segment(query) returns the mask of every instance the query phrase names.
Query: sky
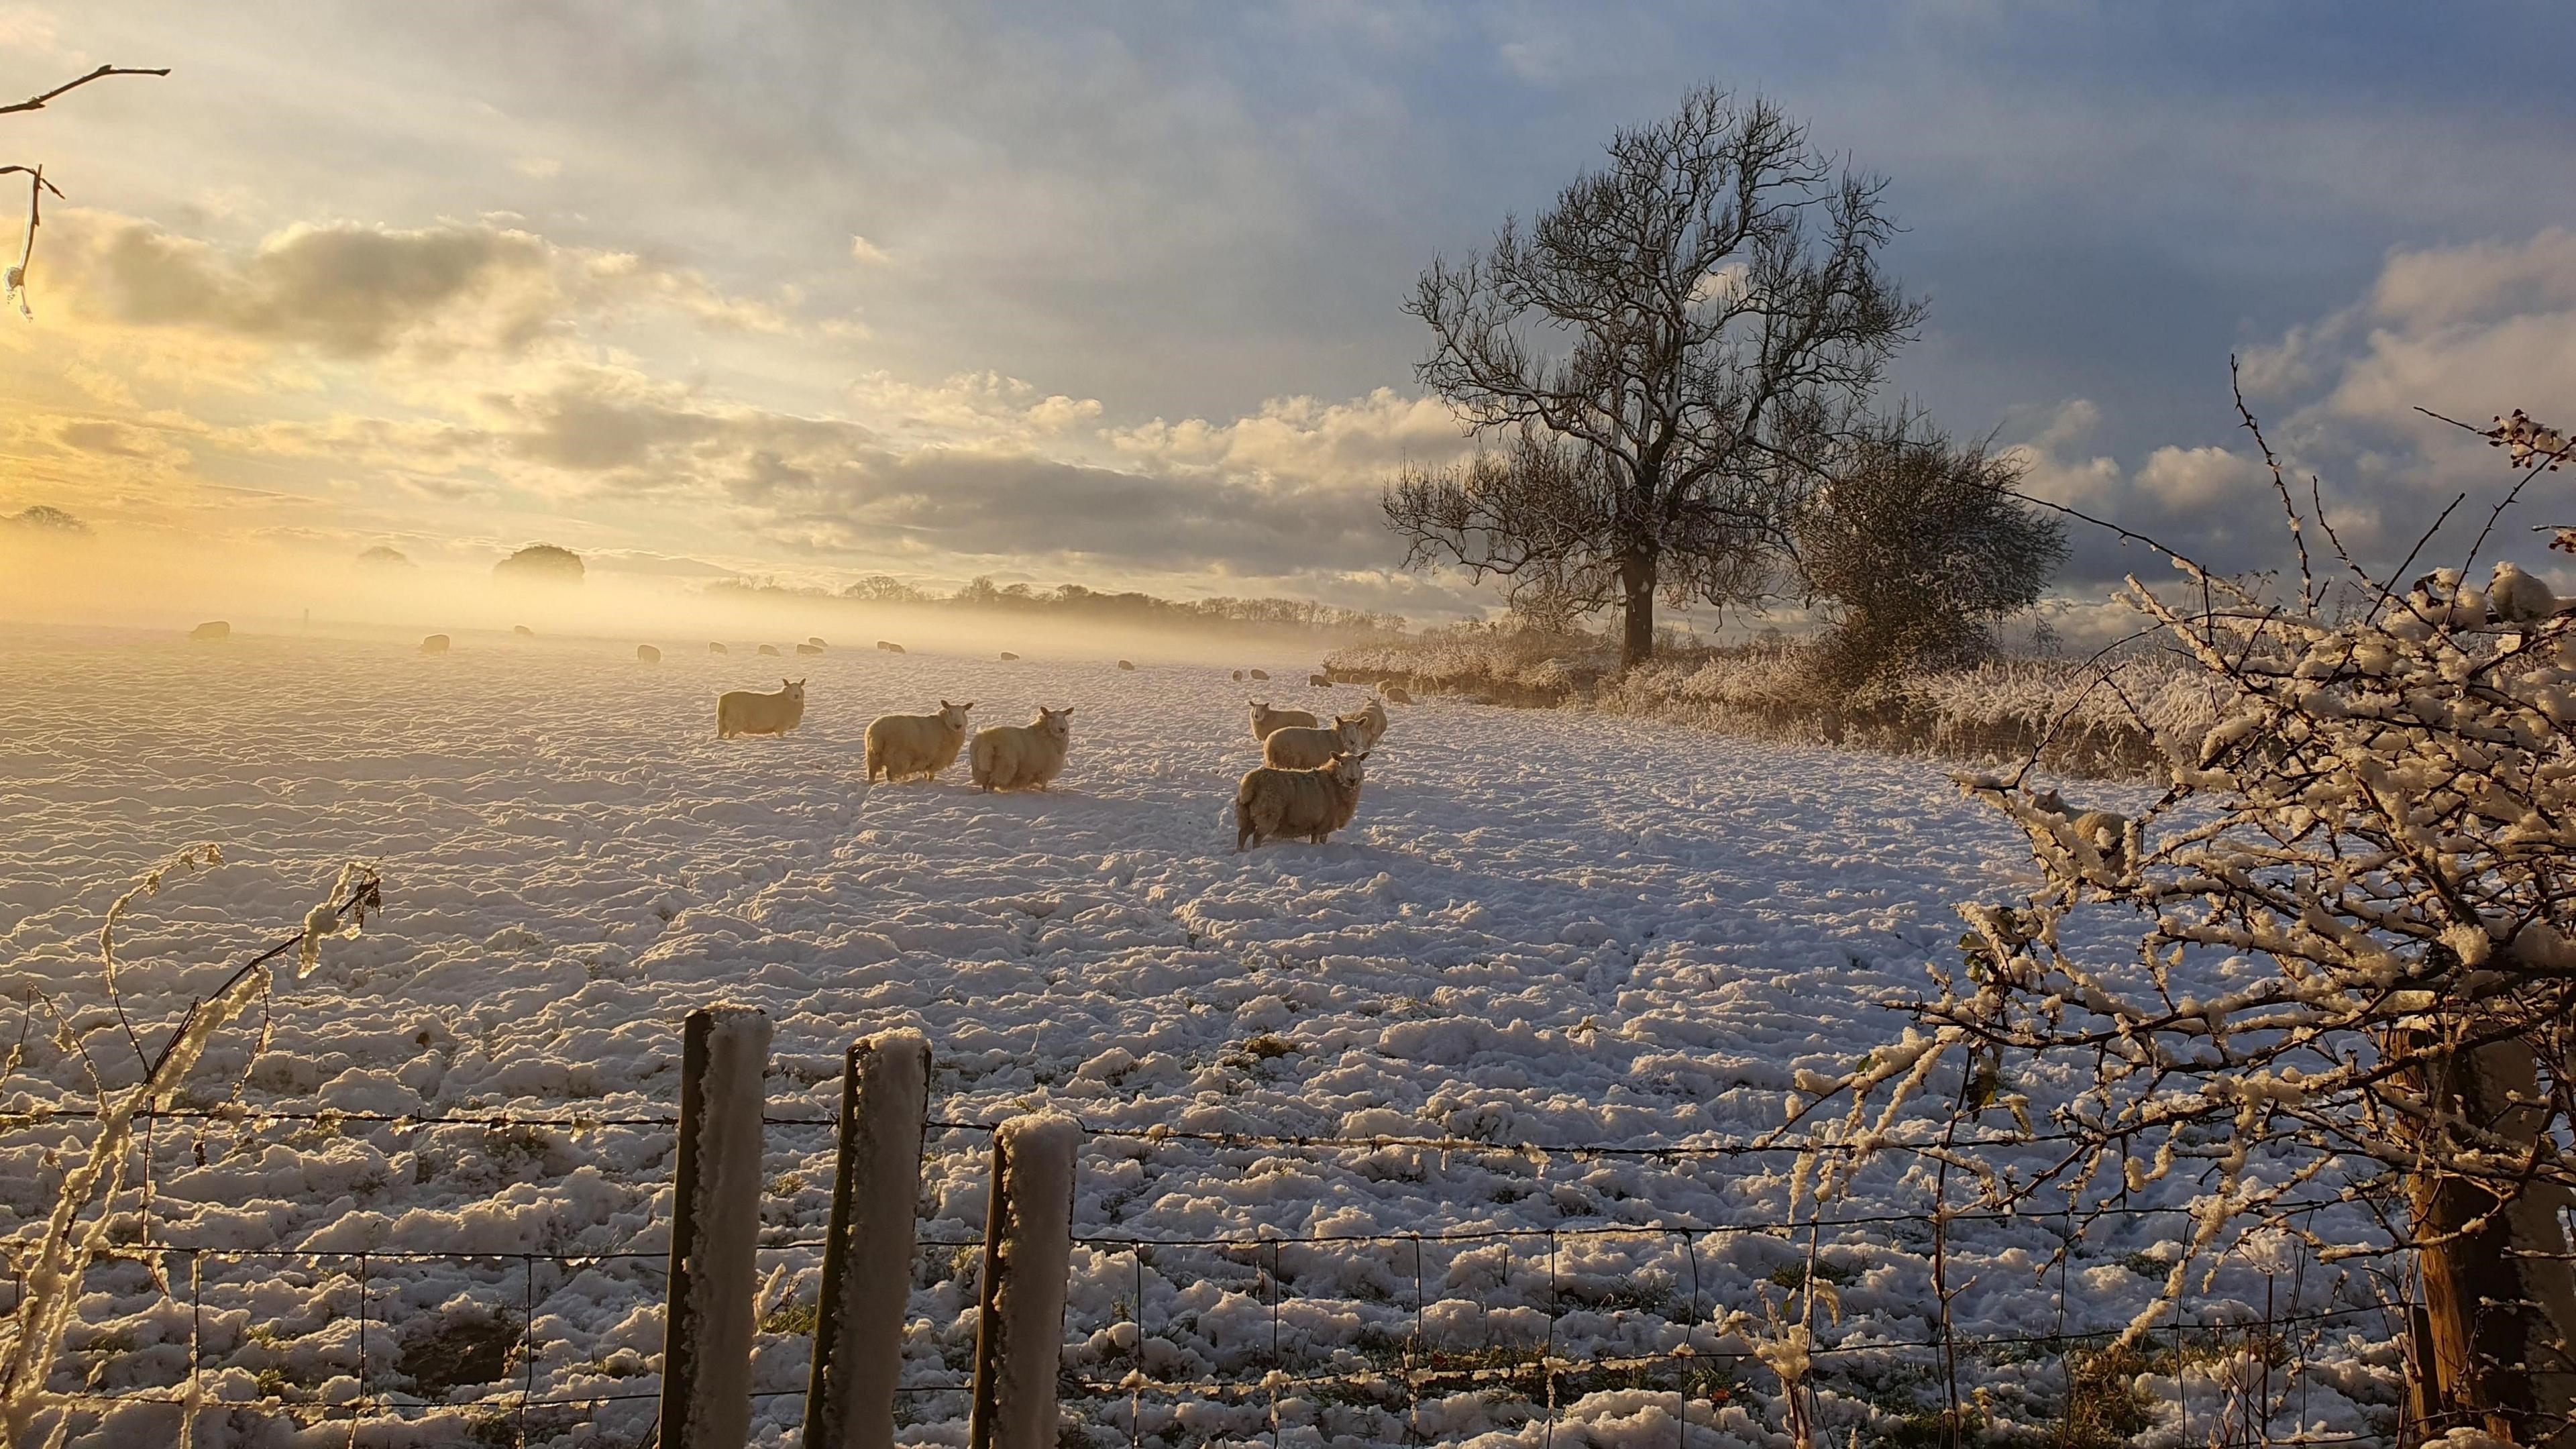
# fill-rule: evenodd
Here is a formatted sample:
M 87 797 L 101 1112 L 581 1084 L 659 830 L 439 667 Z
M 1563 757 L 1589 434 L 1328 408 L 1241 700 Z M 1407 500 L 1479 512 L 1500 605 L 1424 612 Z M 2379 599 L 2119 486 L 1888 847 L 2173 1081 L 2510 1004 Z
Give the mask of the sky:
M 101 63 L 172 67 L 167 79 L 107 79 L 0 123 L 0 162 L 43 163 L 68 196 L 48 209 L 29 280 L 33 318 L 0 320 L 0 515 L 43 504 L 82 518 L 100 561 L 223 556 L 283 569 L 389 546 L 425 565 L 476 569 L 533 540 L 574 547 L 598 569 L 685 585 L 735 573 L 831 587 L 872 572 L 945 588 L 975 576 L 1192 595 L 1289 594 L 1437 619 L 1491 602 L 1458 578 L 1405 574 L 1376 502 L 1392 468 L 1456 455 L 1458 426 L 1413 380 L 1425 330 L 1400 308 L 1421 268 L 1546 205 L 1621 126 L 1653 120 L 1698 83 L 1765 95 L 1808 123 L 1814 143 L 1887 180 L 1891 269 L 1930 309 L 1887 394 L 2023 458 L 2031 490 L 2243 569 L 2281 561 L 2278 509 L 2228 395 L 2230 355 L 2295 480 L 2316 473 L 2340 534 L 2364 557 L 2392 557 L 2461 489 L 2483 502 L 2513 480 L 2479 441 L 2410 410 L 2576 419 L 2576 105 L 2545 59 L 2576 50 L 2576 9 L 2538 4 L 1662 4 L 708 3 L 198 4 L 0 4 L 0 93 L 30 95 Z M 2060 592 L 2084 602 L 2152 559 L 2080 526 Z M 2520 525 L 2576 521 L 2550 479 L 2504 529 L 2528 564 L 2548 562 Z

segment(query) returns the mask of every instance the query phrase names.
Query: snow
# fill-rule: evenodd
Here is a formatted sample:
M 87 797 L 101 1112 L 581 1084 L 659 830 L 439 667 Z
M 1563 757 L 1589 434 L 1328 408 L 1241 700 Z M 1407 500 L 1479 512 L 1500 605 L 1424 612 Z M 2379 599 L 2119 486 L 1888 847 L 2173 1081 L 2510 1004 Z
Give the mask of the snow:
M 1947 783 L 1938 764 L 1795 748 L 1611 719 L 1433 703 L 1394 711 L 1354 824 L 1332 842 L 1233 855 L 1224 806 L 1258 756 L 1231 667 L 1295 677 L 1300 660 L 1252 655 L 1206 666 L 843 651 L 811 658 L 805 725 L 791 737 L 716 740 L 715 694 L 766 683 L 748 649 L 634 669 L 631 643 L 472 634 L 430 658 L 402 639 L 236 636 L 220 653 L 154 635 L 0 631 L 0 939 L 16 972 L 56 994 L 112 1087 L 135 1076 L 87 945 L 130 876 L 182 843 L 217 840 L 230 863 L 139 902 L 118 922 L 120 985 L 150 1047 L 233 963 L 293 932 L 346 858 L 384 871 L 386 914 L 279 989 L 267 1050 L 249 1021 L 214 1037 L 193 1080 L 206 1103 L 244 1074 L 251 1108 L 362 1110 L 335 1122 L 161 1122 L 153 1136 L 155 1241 L 307 1257 L 207 1258 L 201 1351 L 211 1400 L 358 1391 L 396 1403 L 515 1395 L 528 1369 L 515 1348 L 417 1390 L 428 1335 L 473 1313 L 515 1328 L 533 1290 L 538 1398 L 644 1397 L 529 1414 L 530 1442 L 634 1443 L 657 1381 L 681 1017 L 718 1000 L 763 1009 L 775 1025 L 769 1115 L 827 1120 L 852 1037 L 912 1027 L 933 1044 L 932 1118 L 978 1124 L 1050 1108 L 1082 1119 L 1064 1365 L 1089 1382 L 1382 1372 L 1391 1411 L 1281 1389 L 1287 1442 L 1419 1421 L 1445 1439 L 1540 1444 L 1546 1412 L 1445 1379 L 1405 1393 L 1419 1252 L 1425 1349 L 1452 1366 L 1552 1342 L 1556 1356 L 1748 1351 L 1714 1327 L 1806 1260 L 1787 1155 L 1607 1156 L 1403 1145 L 1401 1139 L 1653 1146 L 1739 1142 L 1775 1128 L 1796 1073 L 1839 1074 L 1897 1033 L 1928 962 L 1957 966 L 1955 901 L 1996 897 L 2032 873 L 2018 830 Z M 1824 1259 L 1853 1275 L 1814 1355 L 1824 1423 L 1859 1422 L 1934 1357 L 1928 1223 L 1930 1163 L 1891 1155 L 1825 1208 Z M 2185 1227 L 2179 1216 L 2105 1220 L 2059 1273 L 2049 1223 L 1963 1219 L 1951 1226 L 1952 1326 L 1964 1338 L 2118 1328 L 2164 1272 L 2134 1256 Z M 990 1136 L 934 1126 L 922 1174 L 905 1383 L 958 1384 L 970 1362 Z M 999 720 L 1073 704 L 1070 763 L 1052 791 L 985 795 L 963 779 L 867 788 L 860 739 L 874 714 L 927 709 L 944 695 Z M 133 1263 L 94 1268 L 56 1385 L 158 1390 L 185 1379 L 189 1322 Z M 788 1267 L 787 1300 L 812 1302 L 831 1190 L 831 1127 L 770 1125 L 760 1177 L 762 1274 Z M 89 1121 L 0 1119 L 0 1235 L 34 1232 Z M 2358 1357 L 2384 1326 L 2358 1316 L 2322 1326 L 2312 1350 L 2347 1376 L 2310 1389 L 2307 1417 L 2355 1433 L 2394 1361 Z M 794 1442 L 810 1349 L 799 1333 L 755 1335 L 751 1443 Z M 1671 1432 L 1672 1376 L 1564 1395 L 1558 1416 L 1603 1440 Z M 85 1069 L 40 1016 L 0 1110 L 90 1106 Z M 1689 1401 L 1692 1445 L 1776 1443 L 1768 1373 L 1737 1365 L 1731 1399 Z M 1271 1398 L 1261 1390 L 1142 1396 L 1140 1422 L 1267 1437 Z M 2336 1269 L 2290 1280 L 2233 1268 L 2194 1303 L 2337 1307 Z M 137 1404 L 83 1420 L 70 1442 L 96 1448 L 169 1432 L 169 1408 Z M 963 1443 L 963 1394 L 906 1396 L 905 1441 Z M 1068 1400 L 1067 1417 L 1127 1437 L 1125 1390 Z M 580 1127 L 397 1123 L 400 1114 L 578 1117 Z M 1348 1133 L 1400 1140 L 1364 1150 L 1210 1139 Z M 364 1361 L 349 1316 L 357 1251 L 373 1256 Z M 2154 1181 L 2133 1206 L 2188 1203 L 2191 1183 Z M 263 1417 L 248 1408 L 200 1424 L 205 1445 Z M 2088 783 L 2085 803 L 2135 812 L 2137 793 Z M 2020 1080 L 2036 1115 L 2068 1084 Z M 1238 1243 L 1128 1250 L 1117 1239 Z M 1349 709 L 1351 689 L 1296 698 Z M 2223 1394 L 2196 1377 L 2195 1414 Z

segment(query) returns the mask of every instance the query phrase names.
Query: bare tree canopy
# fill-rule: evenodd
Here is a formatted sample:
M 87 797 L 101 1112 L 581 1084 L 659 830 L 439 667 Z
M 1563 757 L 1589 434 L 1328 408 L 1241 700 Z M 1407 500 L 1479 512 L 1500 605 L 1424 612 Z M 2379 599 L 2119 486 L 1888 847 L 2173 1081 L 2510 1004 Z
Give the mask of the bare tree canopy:
M 1792 518 L 1829 458 L 1865 426 L 1865 407 L 1895 349 L 1911 336 L 1921 310 L 1880 273 L 1876 257 L 1894 230 L 1879 208 L 1883 181 L 1840 169 L 1774 106 L 1704 87 L 1661 122 L 1617 134 L 1604 169 L 1581 176 L 1529 225 L 1508 218 L 1489 249 L 1462 262 L 1434 261 L 1408 306 L 1436 338 L 1416 375 L 1480 432 L 1508 432 L 1508 446 L 1457 469 L 1408 471 L 1382 500 L 1388 525 L 1408 542 L 1408 567 L 1459 564 L 1476 578 L 1501 577 L 1519 599 L 1580 611 L 1619 608 L 1627 663 L 1652 654 L 1655 596 L 1722 605 L 1758 599 L 1792 549 Z
M 1842 681 L 1855 682 L 1915 663 L 1960 663 L 1992 651 L 1992 624 L 2035 605 L 2066 554 L 2064 523 L 2033 508 L 2014 491 L 2023 470 L 2015 460 L 1989 455 L 1982 444 L 1961 446 L 1917 421 L 1899 421 L 1859 441 L 1831 481 L 1811 495 L 1798 515 L 1795 530 L 1801 575 L 1810 594 L 1826 602 L 1835 627 L 1828 644 L 1828 667 Z
M 41 224 L 41 201 L 48 192 L 59 199 L 64 193 L 43 175 L 43 166 L 0 165 L 0 175 L 23 174 L 29 177 L 30 203 L 20 260 L 0 276 L 0 292 L 26 316 L 32 318 L 32 311 L 26 299 L 26 286 L 32 262 L 37 230 Z M 77 88 L 110 76 L 168 76 L 169 68 L 120 67 L 103 64 L 91 71 L 20 102 L 0 105 L 0 115 L 43 110 L 47 103 Z

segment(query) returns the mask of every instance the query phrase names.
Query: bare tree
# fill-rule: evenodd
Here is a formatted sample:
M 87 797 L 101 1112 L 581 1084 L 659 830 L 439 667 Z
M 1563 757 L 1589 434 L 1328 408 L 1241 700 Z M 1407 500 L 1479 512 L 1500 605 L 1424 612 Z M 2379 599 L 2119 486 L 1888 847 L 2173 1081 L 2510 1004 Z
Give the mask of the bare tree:
M 2300 553 L 2298 599 L 2274 600 L 2174 554 L 2184 587 L 2162 595 L 2131 578 L 2123 599 L 2226 696 L 2218 726 L 2185 739 L 2161 732 L 2166 790 L 2138 819 L 2072 809 L 2027 777 L 1961 776 L 1960 785 L 2024 832 L 2043 880 L 2021 899 L 1966 906 L 1965 973 L 1938 972 L 1906 1035 L 1842 1076 L 1801 1081 L 1809 1104 L 1848 1100 L 1841 1136 L 1859 1151 L 1816 1167 L 1830 1191 L 1948 1064 L 1968 1113 L 2020 1104 L 2008 1087 L 2025 1074 L 2075 1082 L 2042 1125 L 2022 1121 L 2017 1156 L 1959 1153 L 1997 1205 L 2062 1191 L 2069 1210 L 2169 1179 L 2190 1184 L 2192 1219 L 2160 1300 L 2130 1326 L 2134 1337 L 2183 1291 L 2187 1273 L 2268 1229 L 2300 1233 L 2328 1261 L 2410 1253 L 2420 1276 L 2410 1444 L 2462 1429 L 2517 1444 L 2576 1445 L 2576 1290 L 2564 1217 L 2576 1191 L 2576 847 L 2576 615 L 2510 563 L 2483 589 L 2465 578 L 2478 553 L 2406 590 L 2376 577 L 2345 553 L 2312 482 L 2304 514 L 2276 464 L 2271 474 Z M 2389 1204 L 2380 1243 L 2307 1233 L 2299 1207 L 2323 1200 Z M 2135 958 L 2106 957 L 2069 925 L 2105 910 L 2145 921 Z M 2358 606 L 2327 608 L 2302 542 L 2311 526 L 2323 531 Z M 2526 484 L 2562 453 L 2534 460 Z
M 21 174 L 29 176 L 30 204 L 20 261 L 0 276 L 0 290 L 5 290 L 5 300 L 16 305 L 24 316 L 33 318 L 26 295 L 37 231 L 41 223 L 41 202 L 48 193 L 62 199 L 63 192 L 43 175 L 43 165 L 0 164 L 0 175 Z M 92 71 L 25 100 L 0 106 L 0 115 L 42 110 L 49 102 L 74 89 L 106 77 L 128 75 L 167 76 L 169 68 L 123 68 L 103 64 Z
M 1992 651 L 1992 625 L 2035 604 L 2066 555 L 2063 521 L 2033 508 L 2014 491 L 2023 470 L 2014 460 L 1988 454 L 1982 444 L 1960 446 L 1916 420 L 1899 420 L 1859 440 L 1829 482 L 1810 496 L 1795 522 L 1800 574 L 1810 595 L 1826 601 L 1835 626 L 1825 653 L 1828 670 L 1839 682 L 1857 683 L 1915 663 L 1957 664 Z
M 1508 434 L 1508 445 L 1459 468 L 1409 471 L 1384 495 L 1385 520 L 1408 544 L 1408 567 L 1458 564 L 1478 579 L 1498 575 L 1516 594 L 1621 611 L 1627 663 L 1652 655 L 1655 597 L 1725 605 L 1757 598 L 1791 548 L 1790 518 L 1827 458 L 1855 432 L 1887 362 L 1920 317 L 1876 263 L 1894 228 L 1880 210 L 1881 180 L 1837 169 L 1776 106 L 1703 87 L 1666 120 L 1616 134 L 1606 168 L 1580 177 L 1528 226 L 1508 218 L 1489 249 L 1458 264 L 1435 260 L 1406 309 L 1431 326 L 1435 342 L 1416 374 L 1479 432 Z

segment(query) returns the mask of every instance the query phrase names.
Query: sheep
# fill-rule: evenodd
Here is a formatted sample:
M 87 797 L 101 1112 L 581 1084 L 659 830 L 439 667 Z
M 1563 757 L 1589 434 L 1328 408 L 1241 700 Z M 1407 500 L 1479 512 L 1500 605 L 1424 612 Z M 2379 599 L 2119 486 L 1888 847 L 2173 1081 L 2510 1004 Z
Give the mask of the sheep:
M 824 648 L 810 643 L 799 643 L 794 646 L 795 653 L 800 656 L 810 656 L 823 654 Z
M 1116 661 L 1117 668 L 1124 672 L 1132 672 L 1136 671 L 1136 665 L 1131 661 L 1122 658 Z
M 775 645 L 767 644 L 760 644 L 756 651 L 758 655 L 768 657 L 779 657 L 780 651 Z
M 977 733 L 972 744 L 970 767 L 973 782 L 982 789 L 1046 788 L 1064 767 L 1069 743 L 1069 718 L 1073 707 L 1051 711 L 1040 705 L 1037 717 L 1027 726 L 988 728 Z
M 1288 769 L 1265 766 L 1246 773 L 1239 782 L 1234 805 L 1238 854 L 1267 840 L 1300 836 L 1315 844 L 1323 844 L 1331 832 L 1348 825 L 1355 813 L 1364 776 L 1362 765 L 1366 755 L 1337 754 L 1320 768 Z
M 1255 681 L 1266 681 L 1270 679 L 1270 675 L 1265 671 L 1256 668 L 1249 671 L 1249 678 Z
M 889 641 L 880 639 L 875 642 L 875 647 L 880 651 L 900 655 L 906 652 L 902 645 Z
M 1004 662 L 1017 662 L 1022 658 L 1019 654 L 1009 651 L 1001 651 L 998 658 Z
M 661 652 L 657 647 L 649 644 L 641 644 L 637 646 L 636 655 L 639 662 L 647 664 L 658 664 L 662 657 Z
M 529 626 L 521 624 L 513 626 L 513 635 L 517 637 L 528 638 L 535 636 L 535 631 Z
M 451 645 L 450 636 L 443 634 L 433 634 L 424 638 L 419 648 L 419 652 L 425 655 L 442 655 L 449 652 Z
M 926 715 L 885 715 L 874 720 L 866 729 L 864 749 L 868 780 L 873 784 L 882 772 L 888 782 L 912 776 L 932 778 L 955 761 L 966 738 L 967 712 L 973 708 L 973 700 L 961 705 L 941 699 L 938 713 Z
M 1308 681 L 1309 687 L 1328 688 L 1333 687 L 1333 682 L 1328 675 L 1320 674 L 1310 674 Z
M 2129 822 L 2126 816 L 2113 811 L 2097 810 L 2076 813 L 2053 788 L 2035 792 L 2031 798 L 2034 807 L 2069 821 L 2065 833 L 2083 842 L 2093 850 L 2107 870 L 2115 875 L 2123 870 L 2126 862 Z
M 806 642 L 814 646 L 819 650 L 827 648 L 827 642 L 820 636 L 809 636 Z
M 1246 676 L 1242 670 L 1234 670 L 1231 675 L 1231 679 L 1235 682 L 1243 682 Z
M 1318 721 L 1311 712 L 1300 710 L 1278 710 L 1261 701 L 1249 701 L 1251 729 L 1255 740 L 1265 740 L 1272 731 L 1285 726 L 1315 727 Z
M 1405 688 L 1392 682 L 1381 683 L 1379 694 L 1386 700 L 1393 703 L 1410 706 L 1414 703 L 1414 699 Z
M 1360 723 L 1364 730 L 1363 748 L 1373 750 L 1388 728 L 1390 721 L 1381 699 L 1372 694 L 1363 710 L 1351 717 Z
M 229 623 L 225 621 L 210 621 L 200 624 L 191 630 L 188 636 L 190 640 L 200 642 L 214 642 L 227 640 L 232 632 Z
M 728 647 L 720 642 L 709 642 L 707 652 L 711 655 L 729 655 Z
M 717 711 L 717 734 L 720 739 L 745 734 L 785 735 L 800 726 L 804 701 L 805 679 L 789 680 L 782 678 L 781 692 L 727 691 L 719 696 Z
M 2491 608 L 2499 621 L 2518 624 L 2541 622 L 2559 611 L 2560 602 L 2546 583 L 2508 562 L 2500 562 L 2495 567 L 2488 595 Z
M 1354 755 L 1365 752 L 1367 729 L 1358 716 L 1337 717 L 1331 726 L 1318 728 L 1289 726 L 1273 730 L 1264 740 L 1264 762 L 1270 767 L 1286 769 L 1309 769 L 1325 764 L 1337 754 Z

